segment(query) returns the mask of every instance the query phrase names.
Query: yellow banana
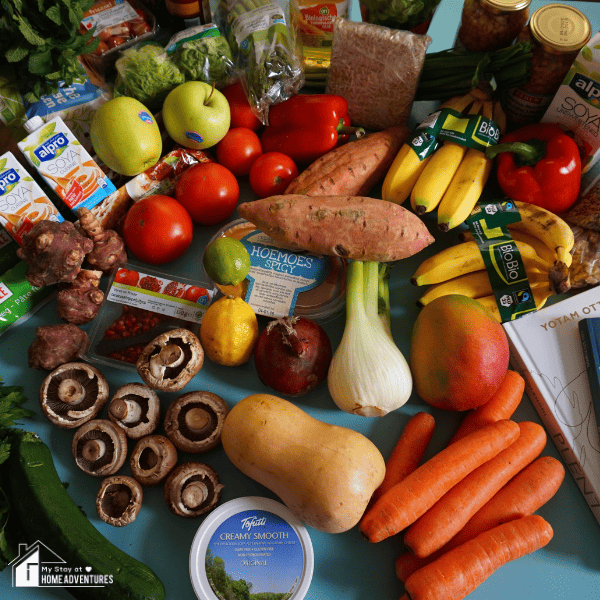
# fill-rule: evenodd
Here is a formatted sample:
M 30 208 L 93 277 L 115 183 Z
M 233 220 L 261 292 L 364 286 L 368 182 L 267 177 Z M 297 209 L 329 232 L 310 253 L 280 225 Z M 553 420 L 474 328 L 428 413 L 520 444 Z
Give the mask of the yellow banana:
M 433 300 L 441 296 L 452 294 L 458 294 L 467 296 L 475 299 L 493 294 L 493 290 L 489 278 L 487 270 L 479 270 L 456 277 L 447 281 L 431 285 L 427 290 L 420 298 L 417 303 L 420 306 L 424 306 Z M 547 272 L 535 271 L 529 271 L 527 275 L 531 289 L 545 285 L 548 286 L 549 277 Z
M 414 186 L 433 155 L 428 156 L 424 160 L 420 160 L 416 152 L 412 149 L 410 145 L 405 143 L 397 154 L 388 171 L 382 185 L 382 199 L 396 203 L 401 204 L 409 197 Z M 469 94 L 465 94 L 467 95 L 455 97 L 440 106 L 440 108 L 450 108 L 462 112 L 467 106 L 473 102 L 473 97 Z
M 534 298 L 537 309 L 542 308 L 550 297 L 554 294 L 549 284 L 536 287 L 532 288 Z M 477 301 L 494 315 L 499 322 L 501 322 L 501 317 L 494 294 L 483 297 L 477 298 Z
M 556 253 L 547 246 L 545 245 L 543 241 L 524 230 L 513 229 L 513 224 L 509 224 L 508 229 L 511 235 L 514 240 L 521 241 L 526 243 L 533 247 L 537 254 L 552 265 L 557 259 Z M 469 231 L 464 231 L 459 234 L 459 239 L 462 241 L 471 241 L 475 239 Z
M 571 251 L 575 242 L 573 232 L 568 224 L 559 216 L 545 209 L 529 203 L 517 202 L 515 203 L 522 217 L 521 221 L 511 224 L 511 227 L 517 230 L 526 232 L 541 240 L 556 253 L 558 262 L 564 262 L 568 268 L 571 265 L 572 259 Z
M 444 195 L 461 164 L 468 150 L 467 147 L 448 140 L 443 142 L 442 146 L 432 155 L 430 160 L 421 173 L 411 192 L 411 208 L 419 215 L 429 212 L 437 208 Z M 468 111 L 469 115 L 477 114 L 480 110 L 483 103 L 477 99 Z
M 411 283 L 418 286 L 439 283 L 470 272 L 486 269 L 482 255 L 476 241 L 468 241 L 457 245 L 447 248 L 428 258 L 423 261 L 411 279 Z M 538 256 L 533 248 L 524 242 L 515 241 L 527 271 L 534 269 L 547 273 L 552 265 Z
M 493 160 L 488 158 L 483 151 L 476 149 L 468 149 L 463 159 L 441 200 L 438 209 L 438 226 L 441 231 L 447 231 L 463 223 L 469 215 L 479 199 L 492 171 Z M 493 117 L 493 105 L 491 100 L 484 102 L 483 116 L 489 119 Z

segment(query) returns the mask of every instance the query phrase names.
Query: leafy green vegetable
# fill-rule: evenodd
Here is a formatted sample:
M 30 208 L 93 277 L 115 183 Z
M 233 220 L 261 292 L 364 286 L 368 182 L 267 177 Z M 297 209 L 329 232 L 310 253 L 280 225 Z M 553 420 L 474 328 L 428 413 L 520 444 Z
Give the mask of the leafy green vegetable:
M 127 96 L 135 98 L 155 113 L 159 111 L 168 93 L 177 86 L 185 82 L 185 76 L 172 62 L 164 48 L 158 44 L 150 43 L 125 49 L 115 65 L 118 74 L 115 84 L 115 96 Z
M 397 29 L 409 30 L 429 20 L 440 1 L 441 0 L 360 0 L 361 8 L 365 8 L 367 16 L 366 20 L 371 23 Z
M 23 432 L 15 427 L 20 419 L 33 416 L 34 412 L 22 406 L 27 400 L 21 386 L 3 386 L 3 382 L 0 377 L 0 466 L 7 460 L 10 454 L 11 447 L 18 435 L 32 435 Z M 16 551 L 17 545 L 14 529 L 19 524 L 9 522 L 10 510 L 10 501 L 4 490 L 0 487 L 0 571 L 12 561 L 17 555 Z
M 42 94 L 56 93 L 59 81 L 63 81 L 68 85 L 84 74 L 84 70 L 78 60 L 79 55 L 93 52 L 98 46 L 99 38 L 93 38 L 93 29 L 81 34 L 79 27 L 84 14 L 93 4 L 95 0 L 0 0 L 1 13 L 0 22 L 0 54 L 9 63 L 13 65 L 18 77 L 17 83 L 20 88 L 29 89 L 24 98 L 30 102 L 37 101 Z
M 186 80 L 203 81 L 221 87 L 225 85 L 232 75 L 234 68 L 232 51 L 227 41 L 220 33 L 216 36 L 204 36 L 187 40 L 176 48 L 172 55 L 173 63 L 184 73 Z

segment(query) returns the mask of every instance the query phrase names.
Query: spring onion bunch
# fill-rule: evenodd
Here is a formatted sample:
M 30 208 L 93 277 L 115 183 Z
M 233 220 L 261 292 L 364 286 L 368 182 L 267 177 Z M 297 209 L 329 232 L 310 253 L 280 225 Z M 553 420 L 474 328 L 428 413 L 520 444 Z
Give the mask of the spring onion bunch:
M 346 301 L 346 322 L 342 339 L 332 359 L 328 374 L 328 388 L 335 403 L 343 411 L 363 416 L 382 416 L 406 403 L 412 393 L 412 377 L 407 361 L 395 343 L 391 334 L 389 300 L 389 265 L 384 263 L 353 261 L 348 265 Z
M 493 52 L 472 52 L 462 48 L 455 48 L 426 54 L 415 100 L 442 100 L 467 93 L 484 81 L 493 81 L 498 89 L 508 89 L 522 85 L 528 80 L 533 46 L 528 42 L 520 42 Z

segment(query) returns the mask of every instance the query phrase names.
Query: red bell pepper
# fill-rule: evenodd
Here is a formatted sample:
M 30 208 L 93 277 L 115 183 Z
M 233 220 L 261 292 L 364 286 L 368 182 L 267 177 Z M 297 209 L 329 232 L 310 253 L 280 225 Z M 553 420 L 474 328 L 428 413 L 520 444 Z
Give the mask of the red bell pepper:
M 581 162 L 578 147 L 574 140 L 566 134 L 558 124 L 549 123 L 527 125 L 503 136 L 498 145 L 489 147 L 486 152 L 489 158 L 497 157 L 497 180 L 504 194 L 514 200 L 530 203 L 542 207 L 555 213 L 563 212 L 573 205 L 579 194 L 581 182 Z
M 359 137 L 365 133 L 363 128 L 350 127 L 347 101 L 341 96 L 325 94 L 316 94 L 310 95 L 300 94 L 272 106 L 269 111 L 269 125 L 265 127 L 261 136 L 263 152 L 280 152 L 292 158 L 296 164 L 306 165 L 311 163 L 334 148 L 352 133 Z

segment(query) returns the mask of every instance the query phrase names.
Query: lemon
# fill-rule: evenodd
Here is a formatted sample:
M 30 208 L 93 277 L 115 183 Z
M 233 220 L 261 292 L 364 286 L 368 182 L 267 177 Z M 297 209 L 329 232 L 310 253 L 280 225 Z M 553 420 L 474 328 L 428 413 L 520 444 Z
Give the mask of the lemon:
M 236 366 L 246 363 L 251 356 L 259 334 L 257 317 L 254 311 L 243 299 L 227 296 L 219 299 L 209 306 L 201 322 L 200 338 L 204 351 L 210 360 L 218 364 L 228 366 Z
M 220 285 L 237 285 L 245 279 L 249 272 L 251 264 L 249 254 L 243 243 L 236 239 L 228 237 L 219 237 L 211 242 L 206 248 L 203 259 L 205 269 L 208 276 Z

